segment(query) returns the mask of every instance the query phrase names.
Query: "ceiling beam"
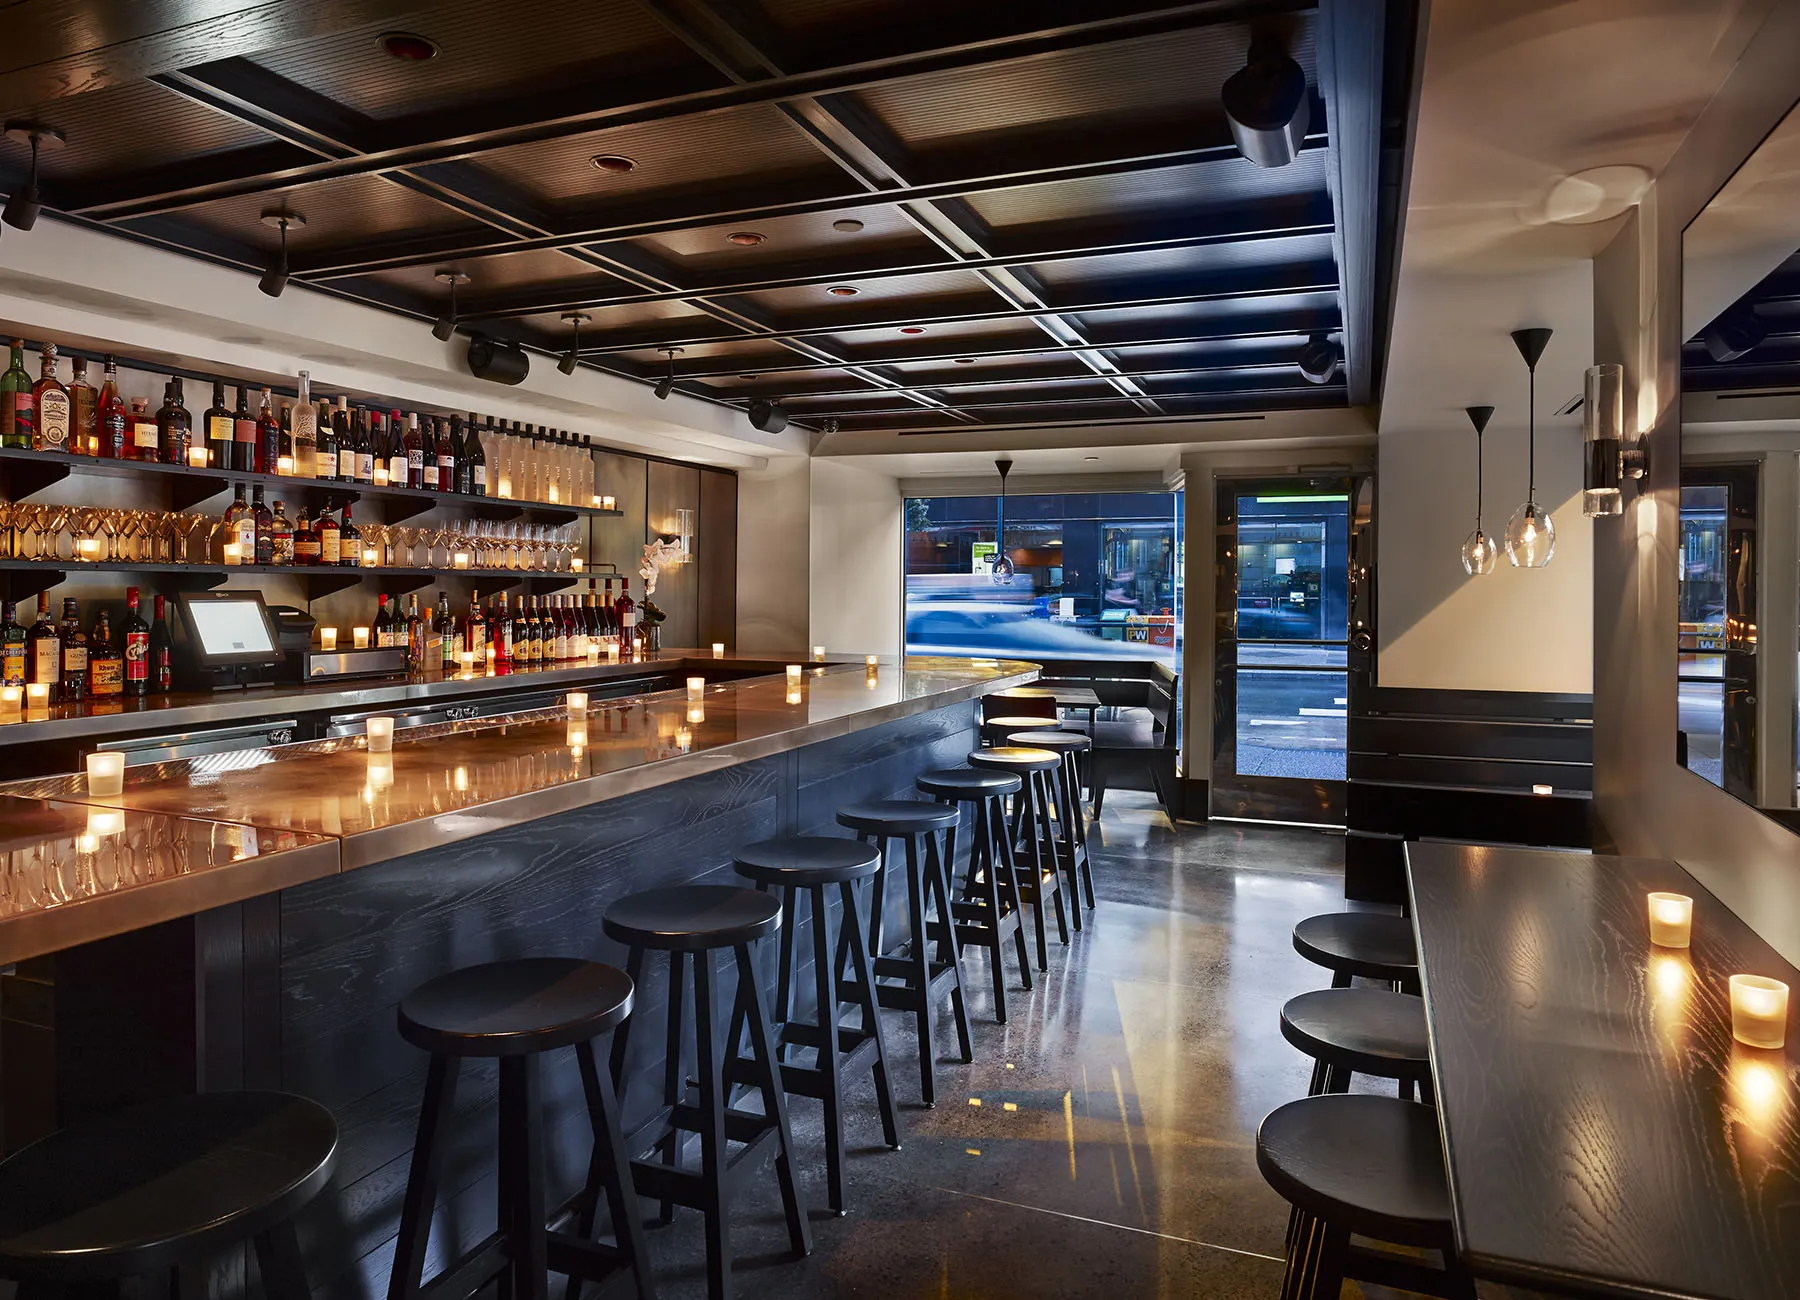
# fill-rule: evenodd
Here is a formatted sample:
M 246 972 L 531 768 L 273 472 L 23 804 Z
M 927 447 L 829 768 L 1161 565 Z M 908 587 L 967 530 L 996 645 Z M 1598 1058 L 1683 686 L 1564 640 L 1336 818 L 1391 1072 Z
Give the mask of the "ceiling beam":
M 1233 397 L 1186 398 L 1189 410 L 1160 416 L 1153 422 L 1161 427 L 1260 420 L 1270 413 L 1280 414 L 1298 410 L 1345 406 L 1342 387 L 1307 385 L 1311 392 L 1282 393 Z M 878 426 L 868 431 L 907 436 L 978 432 L 984 435 L 1004 432 L 1067 428 L 1071 421 L 1066 417 L 1052 416 L 1001 421 L 984 421 L 974 428 L 964 425 L 925 425 L 909 424 Z M 1142 414 L 1116 416 L 1080 416 L 1082 430 L 1121 426 L 1143 427 L 1147 422 Z
M 1284 370 L 1297 373 L 1298 348 L 1291 346 L 1266 349 L 1240 359 L 1184 365 L 1166 368 L 1127 368 L 1122 373 L 1135 380 L 1176 376 L 1232 373 L 1257 370 Z M 1096 382 L 1093 373 L 1025 374 L 1015 372 L 949 381 L 925 380 L 917 382 L 917 387 L 939 394 L 971 389 L 994 388 L 1028 385 L 1037 386 Z M 820 398 L 870 396 L 880 391 L 864 387 L 827 387 L 817 388 L 783 387 L 780 392 L 783 401 L 812 401 Z M 731 390 L 719 390 L 722 396 L 739 399 L 769 395 L 762 392 L 734 394 Z
M 489 151 L 564 138 L 615 127 L 698 117 L 754 105 L 785 104 L 933 75 L 1048 58 L 1076 50 L 1157 39 L 1201 27 L 1311 8 L 1311 0 L 1202 0 L 1155 10 L 1068 23 L 1052 28 L 896 55 L 867 57 L 837 66 L 719 87 L 700 88 L 678 71 L 633 80 L 609 79 L 579 88 L 571 95 L 529 95 L 511 103 L 451 111 L 388 124 L 386 137 L 402 142 L 344 158 L 325 158 L 241 175 L 233 180 L 196 183 L 165 172 L 152 176 L 138 193 L 100 187 L 70 190 L 63 211 L 108 221 L 155 214 L 222 199 L 302 186 L 347 176 L 379 173 L 467 159 Z
M 1331 128 L 1326 164 L 1328 183 L 1336 217 L 1334 252 L 1340 271 L 1343 365 L 1351 405 L 1368 405 L 1373 399 L 1376 369 L 1376 314 L 1382 132 L 1385 0 L 1321 0 L 1316 42 L 1319 88 Z
M 1325 392 L 1343 394 L 1342 384 L 1314 385 L 1302 379 L 1292 383 L 1225 385 L 1181 392 L 1159 392 L 1154 395 L 1160 401 Z M 1077 397 L 1036 397 L 950 404 L 943 409 L 968 413 L 978 413 L 986 410 L 1126 403 L 1130 400 L 1116 391 L 1100 395 Z M 908 408 L 877 408 L 848 406 L 842 409 L 805 410 L 794 414 L 809 421 L 836 420 L 843 422 L 873 416 L 911 413 Z M 1097 377 L 1088 377 L 1088 383 L 1098 382 Z

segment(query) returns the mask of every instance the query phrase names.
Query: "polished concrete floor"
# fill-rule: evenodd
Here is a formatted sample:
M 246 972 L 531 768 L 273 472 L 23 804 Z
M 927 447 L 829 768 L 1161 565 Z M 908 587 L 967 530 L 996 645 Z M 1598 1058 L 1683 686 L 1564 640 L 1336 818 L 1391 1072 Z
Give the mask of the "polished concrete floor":
M 846 1217 L 825 1213 L 819 1106 L 801 1099 L 792 1104 L 805 1196 L 813 1205 L 814 1254 L 791 1260 L 771 1175 L 733 1220 L 738 1294 L 745 1298 L 868 1295 L 890 1300 L 960 1297 L 1273 1299 L 1279 1294 L 1286 1208 L 1256 1173 L 1253 1135 L 1265 1112 L 1304 1093 L 1311 1067 L 1278 1034 L 1278 1009 L 1289 996 L 1327 983 L 1291 946 L 1290 928 L 1305 915 L 1341 908 L 1341 839 L 1303 831 L 1225 825 L 1173 827 L 1146 795 L 1112 794 L 1092 840 L 1099 906 L 1067 949 L 1052 947 L 1050 972 L 1030 995 L 1012 985 L 1009 1024 L 994 1023 L 987 967 L 978 955 L 967 959 L 976 1061 L 941 1064 L 935 1110 L 920 1106 L 910 1018 L 888 1014 L 904 1149 L 882 1147 L 869 1079 L 855 1087 Z M 650 1233 L 661 1295 L 683 1299 L 705 1295 L 698 1215 L 683 1212 L 675 1226 Z M 955 1041 L 946 1012 L 938 1041 Z

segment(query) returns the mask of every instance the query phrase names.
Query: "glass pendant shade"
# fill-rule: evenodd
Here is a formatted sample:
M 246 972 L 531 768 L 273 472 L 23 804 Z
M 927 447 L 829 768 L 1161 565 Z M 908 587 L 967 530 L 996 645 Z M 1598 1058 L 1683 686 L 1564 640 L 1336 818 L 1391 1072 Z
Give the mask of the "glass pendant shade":
M 1551 516 L 1534 501 L 1528 501 L 1520 506 L 1509 519 L 1505 537 L 1505 548 L 1511 565 L 1520 568 L 1543 568 L 1551 562 L 1555 549 L 1555 528 Z
M 1465 572 L 1471 576 L 1484 576 L 1494 572 L 1497 562 L 1498 548 L 1495 542 L 1478 528 L 1469 534 L 1462 546 L 1461 557 Z

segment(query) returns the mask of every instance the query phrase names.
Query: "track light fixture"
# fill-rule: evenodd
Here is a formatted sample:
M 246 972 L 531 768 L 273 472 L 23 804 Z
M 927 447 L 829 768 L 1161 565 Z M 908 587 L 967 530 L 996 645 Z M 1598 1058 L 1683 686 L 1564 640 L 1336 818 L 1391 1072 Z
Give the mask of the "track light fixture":
M 31 230 L 42 209 L 38 178 L 39 155 L 42 147 L 60 148 L 66 141 L 62 131 L 33 121 L 8 121 L 3 130 L 9 138 L 30 144 L 31 162 L 26 184 L 10 195 L 0 216 L 5 223 L 21 230 Z
M 1337 373 L 1342 361 L 1342 348 L 1325 334 L 1313 334 L 1298 356 L 1298 366 L 1303 377 L 1311 383 L 1321 385 L 1329 383 Z
M 674 358 L 685 350 L 679 347 L 669 347 L 660 350 L 667 355 L 667 371 L 665 375 L 654 387 L 654 396 L 660 400 L 665 400 L 669 397 L 675 381 Z
M 265 271 L 259 283 L 260 291 L 271 297 L 280 297 L 285 288 L 289 274 L 287 235 L 290 227 L 304 227 L 306 219 L 302 214 L 284 209 L 269 209 L 262 213 L 260 219 L 263 224 L 280 228 L 280 243 L 278 253 Z
M 1702 341 L 1712 361 L 1722 364 L 1739 360 L 1764 342 L 1768 332 L 1752 308 L 1733 307 L 1709 324 L 1701 334 Z
M 579 335 L 581 326 L 591 319 L 591 315 L 583 312 L 568 312 L 562 314 L 562 319 L 572 324 L 574 332 L 570 348 L 558 362 L 558 370 L 565 375 L 572 375 L 578 363 L 579 353 Z
M 467 283 L 471 280 L 468 274 L 450 269 L 441 269 L 435 272 L 435 278 L 440 282 L 448 284 L 450 289 L 450 304 L 448 313 L 438 318 L 433 327 L 432 333 L 439 341 L 446 342 L 451 339 L 455 331 L 458 316 L 457 299 L 457 287 L 462 283 Z
M 767 400 L 758 399 L 749 403 L 747 410 L 748 418 L 753 427 L 762 432 L 773 434 L 782 432 L 788 425 L 788 416 L 778 403 Z
M 1229 78 L 1222 87 L 1221 100 L 1236 144 L 1244 158 L 1260 167 L 1270 168 L 1288 165 L 1296 157 L 1309 125 L 1309 98 L 1305 72 L 1278 42 L 1263 36 L 1252 39 L 1246 66 Z

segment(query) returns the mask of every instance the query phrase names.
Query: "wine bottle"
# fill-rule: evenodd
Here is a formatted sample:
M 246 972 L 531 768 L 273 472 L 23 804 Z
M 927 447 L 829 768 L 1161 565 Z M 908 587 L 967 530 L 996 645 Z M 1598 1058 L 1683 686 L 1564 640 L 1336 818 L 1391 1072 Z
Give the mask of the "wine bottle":
M 239 383 L 237 387 L 237 401 L 233 421 L 232 470 L 241 473 L 260 473 L 258 462 L 259 424 L 257 416 L 250 410 L 247 387 Z
M 149 649 L 150 655 L 150 688 L 153 693 L 167 693 L 173 688 L 173 643 L 166 619 L 165 597 L 159 593 L 154 599 L 154 618 L 150 633 Z
M 0 377 L 0 447 L 11 449 L 32 449 L 35 445 L 35 410 L 32 382 L 23 364 L 24 340 L 15 338 L 11 342 L 10 366 Z
M 316 414 L 311 403 L 309 371 L 301 370 L 298 374 L 298 397 L 290 412 L 289 433 L 294 474 L 301 476 L 317 476 L 317 438 Z
M 346 499 L 341 510 L 341 522 L 338 526 L 339 540 L 339 562 L 342 567 L 361 567 L 364 560 L 360 531 L 352 521 L 352 502 Z
M 50 619 L 49 597 L 46 591 L 38 594 L 37 619 L 27 632 L 28 683 L 46 685 L 50 702 L 56 703 L 62 676 L 61 640 L 58 628 Z
M 36 413 L 36 431 L 33 445 L 39 450 L 66 452 L 73 450 L 70 443 L 71 407 L 68 391 L 56 377 L 57 346 L 46 341 L 41 347 L 41 376 L 31 393 Z
M 129 408 L 120 394 L 117 384 L 117 367 L 113 356 L 105 356 L 104 361 L 103 383 L 97 401 L 97 457 L 109 459 L 126 459 L 131 427 Z
M 360 483 L 372 485 L 374 478 L 374 445 L 366 408 L 358 406 L 351 421 L 354 453 L 354 480 Z
M 478 591 L 472 592 L 470 611 L 463 625 L 464 652 L 472 654 L 474 668 L 478 671 L 482 670 L 487 662 L 488 642 L 486 618 L 482 608 Z
M 99 456 L 98 415 L 97 393 L 87 379 L 87 358 L 77 356 L 73 360 L 73 377 L 68 389 L 71 406 L 71 430 L 68 450 L 72 453 L 89 456 Z
M 251 528 L 248 548 L 243 553 L 246 562 L 264 566 L 274 564 L 274 517 L 265 502 L 264 487 L 259 483 L 253 486 L 250 513 Z M 240 545 L 245 540 L 243 526 L 240 522 Z
M 179 376 L 170 380 L 167 386 L 165 404 L 158 414 L 160 460 L 165 464 L 184 465 L 188 463 L 192 437 L 192 415 L 184 405 L 183 382 Z
M 338 478 L 339 456 L 339 446 L 336 432 L 331 419 L 329 404 L 321 399 L 315 416 L 316 434 L 315 477 L 328 481 L 334 481 Z
M 421 452 L 423 461 L 421 487 L 425 490 L 434 491 L 438 490 L 438 459 L 436 451 L 437 439 L 434 426 L 435 417 L 427 417 L 421 431 Z
M 223 380 L 214 380 L 212 404 L 204 413 L 203 420 L 204 440 L 208 455 L 208 463 L 214 470 L 223 472 L 235 470 L 234 415 L 225 405 Z
M 303 505 L 299 510 L 293 534 L 293 562 L 296 567 L 315 567 L 321 564 L 322 553 L 318 534 L 309 522 L 306 509 Z
M 456 454 L 451 434 L 451 424 L 449 420 L 440 418 L 437 422 L 436 460 L 437 464 L 437 489 L 442 492 L 454 492 L 456 483 Z
M 389 596 L 385 593 L 378 593 L 378 611 L 372 626 L 374 643 L 377 648 L 388 648 L 393 646 L 395 638 L 394 621 L 389 608 Z
M 139 697 L 148 694 L 150 665 L 149 650 L 150 628 L 140 614 L 138 587 L 129 587 L 127 591 L 127 614 L 120 633 L 123 644 L 124 662 L 124 693 Z
M 60 635 L 62 651 L 62 680 L 61 699 L 66 702 L 84 699 L 88 692 L 88 635 L 81 626 L 77 598 L 67 596 L 64 601 Z
M 389 431 L 388 474 L 390 484 L 399 487 L 411 486 L 405 427 L 398 409 L 389 412 L 388 427 Z
M 425 463 L 424 440 L 419 425 L 419 418 L 416 411 L 408 414 L 407 430 L 403 442 L 407 463 L 406 486 L 415 489 L 421 489 L 425 486 L 424 467 Z
M 338 449 L 337 479 L 346 482 L 357 482 L 358 454 L 354 432 L 351 425 L 346 396 L 340 394 L 337 398 L 331 421 Z
M 460 633 L 455 619 L 451 613 L 447 595 L 441 589 L 438 594 L 438 601 L 435 631 L 440 640 L 439 651 L 439 671 L 447 675 L 456 671 L 459 663 Z
M 327 505 L 321 509 L 315 522 L 314 529 L 318 539 L 319 555 L 318 564 L 327 567 L 338 567 L 341 563 L 341 529 L 330 513 L 331 507 Z
M 475 496 L 487 496 L 487 456 L 481 440 L 474 413 L 470 413 L 468 431 L 463 460 L 466 465 L 466 486 L 459 489 Z M 465 471 L 459 467 L 459 475 Z
M 259 408 L 256 419 L 255 454 L 252 472 L 270 475 L 278 474 L 280 457 L 285 454 L 292 455 L 282 449 L 283 431 L 274 408 L 271 390 L 265 387 L 261 391 Z

